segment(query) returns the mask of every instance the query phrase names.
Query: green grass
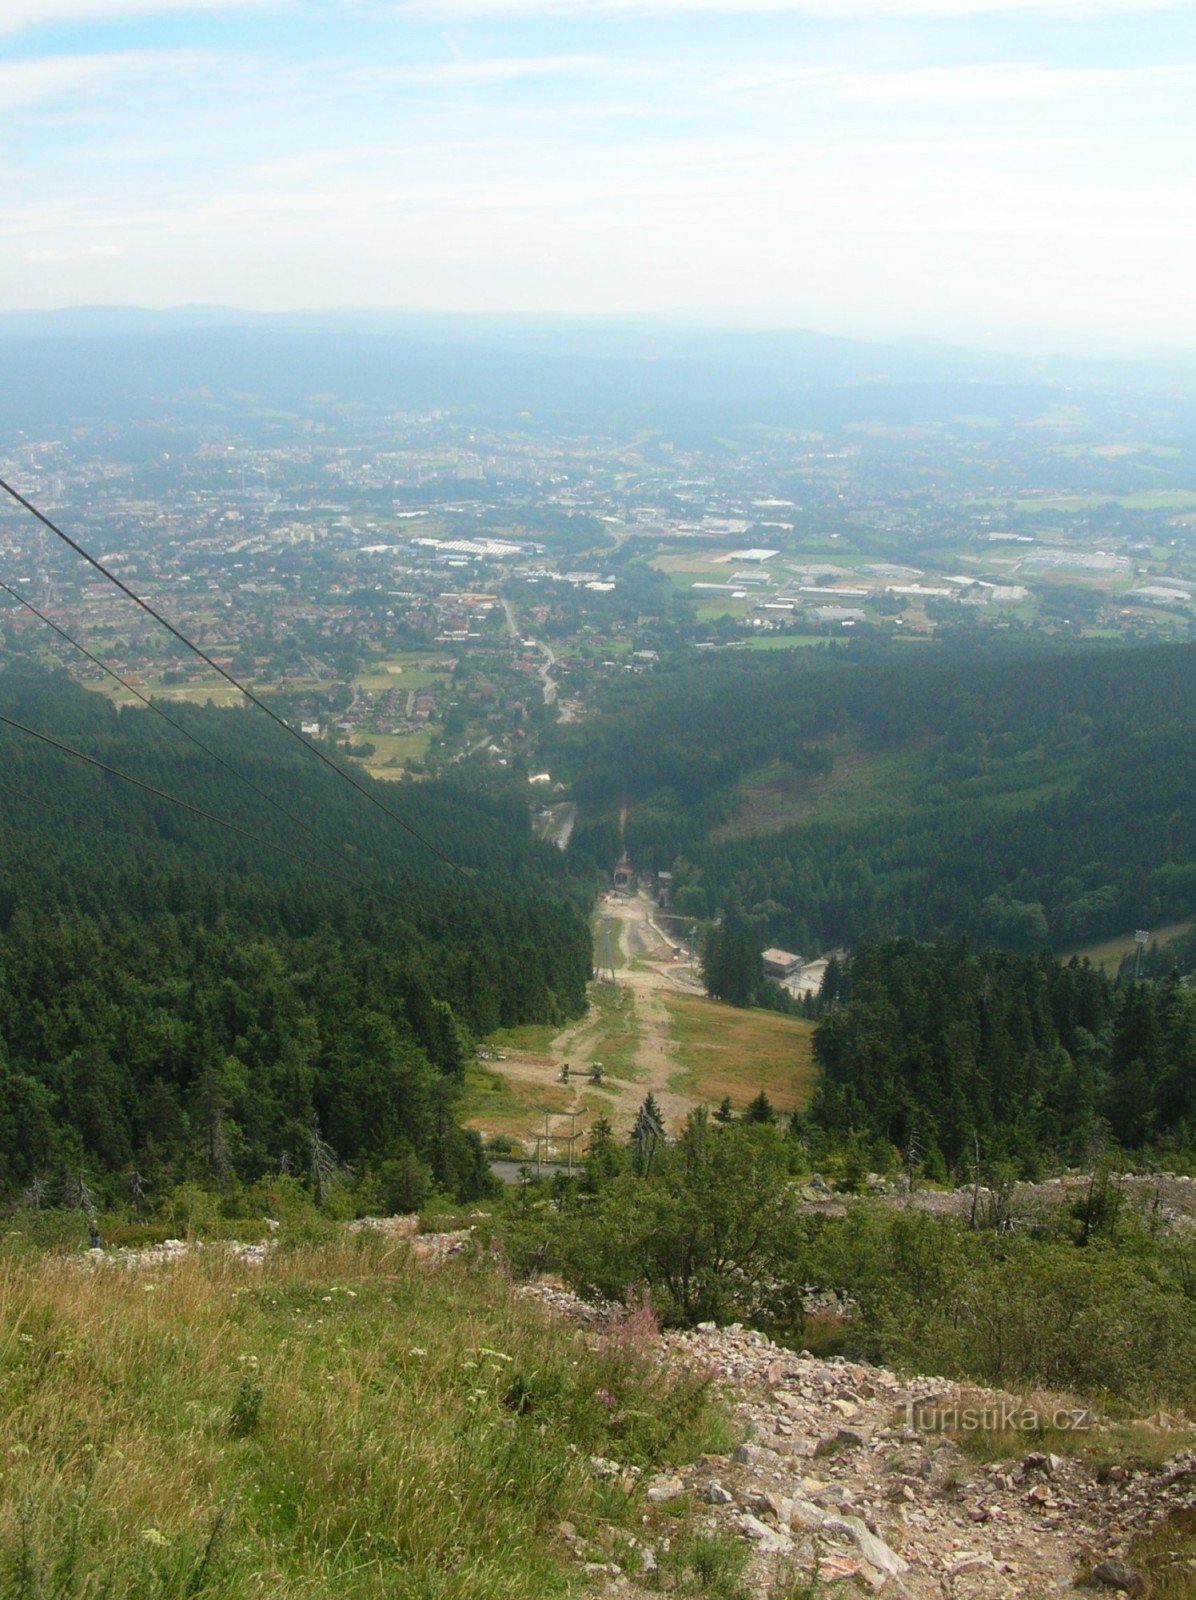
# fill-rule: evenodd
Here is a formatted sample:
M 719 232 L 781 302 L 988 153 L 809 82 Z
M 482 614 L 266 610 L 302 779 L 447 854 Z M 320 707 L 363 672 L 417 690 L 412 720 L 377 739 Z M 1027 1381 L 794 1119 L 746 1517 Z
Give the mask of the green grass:
M 883 816 L 932 816 L 937 806 L 948 806 L 955 811 L 975 803 L 989 816 L 995 809 L 1011 812 L 1029 807 L 1068 789 L 1082 770 L 1082 760 L 1064 750 L 1051 751 L 1029 750 L 963 778 L 945 778 L 936 772 L 924 749 L 912 748 L 882 753 L 865 749 L 849 737 L 837 737 L 824 745 L 834 760 L 829 774 L 810 776 L 795 774 L 781 761 L 747 774 L 740 786 L 739 805 L 734 815 L 711 834 L 715 841 L 808 824 L 851 827 Z
M 1118 937 L 1073 948 L 1063 953 L 1061 959 L 1067 960 L 1074 956 L 1087 961 L 1111 975 L 1116 975 L 1124 958 L 1134 952 L 1137 943 L 1131 933 Z M 1151 930 L 1151 940 L 1161 945 L 1189 931 L 1193 925 L 1193 918 Z
M 735 600 L 728 596 L 722 597 L 715 596 L 701 600 L 695 606 L 694 617 L 698 622 L 712 621 L 724 616 L 729 616 L 739 619 L 746 617 L 752 609 L 751 599 Z
M 426 755 L 432 741 L 432 734 L 427 728 L 409 733 L 394 735 L 361 731 L 354 735 L 355 740 L 375 745 L 375 754 L 363 759 L 360 764 L 374 777 L 385 779 L 399 779 L 404 771 L 402 764 L 410 760 L 422 760 Z M 387 765 L 393 760 L 401 765 Z
M 880 754 L 858 750 L 848 739 L 838 739 L 829 745 L 835 761 L 827 776 L 794 775 L 785 764 L 777 761 L 748 775 L 740 786 L 740 805 L 734 816 L 713 832 L 713 839 L 731 839 L 833 817 L 854 821 L 869 813 L 901 806 L 921 794 L 924 759 L 920 751 L 911 750 Z
M 638 1015 L 633 1000 L 627 996 L 618 1001 L 608 985 L 597 983 L 591 987 L 591 1001 L 601 1020 L 601 1026 L 586 1045 L 586 1060 L 601 1062 L 606 1075 L 615 1079 L 634 1081 L 641 1076 L 636 1060 L 640 1034 Z
M 238 706 L 243 703 L 243 695 L 230 684 L 213 676 L 208 679 L 180 684 L 163 684 L 160 677 L 129 675 L 129 681 L 145 696 L 165 702 L 188 703 L 199 705 Z M 143 704 L 138 698 L 106 675 L 101 679 L 80 679 L 85 688 L 104 695 L 119 707 L 137 707 Z M 257 692 L 268 698 L 272 691 L 270 686 L 258 687 Z
M 527 1053 L 548 1055 L 554 1040 L 561 1031 L 561 1026 L 552 1023 L 538 1024 L 533 1023 L 495 1030 L 486 1041 L 491 1048 L 509 1049 Z
M 596 970 L 600 970 L 605 958 L 605 953 L 602 946 L 602 934 L 605 921 L 609 931 L 611 963 L 616 971 L 627 966 L 627 959 L 622 943 L 623 922 L 615 917 L 605 918 L 599 913 L 594 919 L 594 965 Z
M 286 1594 L 321 1600 L 525 1600 L 577 1592 L 579 1567 L 557 1539 L 562 1519 L 574 1523 L 589 1558 L 599 1559 L 631 1530 L 642 1535 L 640 1498 L 588 1472 L 591 1453 L 650 1470 L 727 1444 L 729 1435 L 697 1378 L 665 1375 L 653 1359 L 651 1341 L 621 1327 L 599 1342 L 548 1319 L 480 1259 L 433 1268 L 412 1262 L 406 1245 L 366 1235 L 332 1245 L 276 1254 L 254 1269 L 215 1255 L 186 1258 L 172 1267 L 130 1272 L 44 1256 L 0 1256 L 3 1475 L 0 1479 L 0 1593 L 16 1596 L 260 1599 Z
M 531 1140 L 542 1127 L 543 1112 L 557 1113 L 565 1110 L 571 1102 L 571 1094 L 567 1088 L 554 1082 L 538 1082 L 506 1076 L 479 1063 L 473 1063 L 466 1066 L 463 1094 L 458 1109 L 463 1124 L 489 1134 L 505 1134 L 523 1143 Z
M 763 1089 L 776 1110 L 786 1112 L 808 1103 L 817 1077 L 812 1053 L 813 1023 L 758 1009 L 740 1009 L 704 997 L 666 993 L 661 995 L 670 1013 L 671 1032 L 682 1068 L 669 1081 L 674 1090 L 717 1105 L 727 1095 L 737 1111 L 741 1110 Z
M 738 648 L 753 651 L 774 651 L 817 647 L 826 643 L 826 637 L 822 635 L 812 635 L 788 633 L 756 635 L 739 643 Z
M 1051 496 L 1013 498 L 1012 503 L 1015 512 L 1022 515 L 1043 512 L 1070 512 L 1114 504 L 1128 510 L 1185 510 L 1196 508 L 1196 492 L 1184 489 L 1143 490 L 1121 495 L 1098 492 Z M 1004 497 L 989 497 L 976 500 L 977 504 L 1006 505 Z

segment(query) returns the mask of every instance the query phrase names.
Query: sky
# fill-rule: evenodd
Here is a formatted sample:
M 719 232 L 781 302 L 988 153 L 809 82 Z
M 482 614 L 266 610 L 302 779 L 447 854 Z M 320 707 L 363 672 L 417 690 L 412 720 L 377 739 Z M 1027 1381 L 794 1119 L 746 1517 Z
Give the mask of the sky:
M 369 0 L 0 0 L 0 310 L 91 304 L 224 304 L 263 310 L 366 307 L 539 314 L 659 315 L 729 325 L 807 327 L 842 333 L 1048 342 L 1059 347 L 1196 346 L 1196 0 Z

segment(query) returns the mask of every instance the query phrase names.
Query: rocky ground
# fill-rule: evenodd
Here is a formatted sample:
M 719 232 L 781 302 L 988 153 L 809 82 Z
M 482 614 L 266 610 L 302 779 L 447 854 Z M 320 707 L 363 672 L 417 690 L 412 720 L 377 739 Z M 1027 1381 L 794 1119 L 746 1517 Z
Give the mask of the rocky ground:
M 1098 1453 L 1058 1456 L 1039 1449 L 1012 1422 L 1024 1412 L 1025 1401 L 932 1378 L 903 1378 L 883 1369 L 787 1351 L 750 1329 L 706 1327 L 660 1337 L 661 1360 L 685 1362 L 712 1374 L 748 1437 L 729 1457 L 705 1457 L 644 1485 L 646 1533 L 639 1566 L 649 1571 L 659 1557 L 653 1508 L 683 1498 L 693 1503 L 707 1532 L 740 1538 L 750 1546 L 747 1587 L 761 1598 L 788 1594 L 810 1579 L 915 1600 L 1040 1600 L 1073 1588 L 1078 1577 L 1090 1577 L 1109 1594 L 1135 1592 L 1139 1579 L 1125 1560 L 1133 1541 L 1177 1509 L 1196 1507 L 1196 1430 L 1178 1419 L 1153 1418 L 1152 1433 L 1166 1459 L 1149 1466 L 1110 1466 Z M 969 1409 L 1008 1426 L 1008 1457 L 984 1462 L 947 1436 L 936 1422 L 957 1412 L 964 1425 Z M 643 1573 L 615 1570 L 579 1544 L 575 1554 L 590 1565 L 603 1600 L 640 1595 Z M 556 1287 L 539 1285 L 527 1289 L 557 1313 L 596 1327 L 604 1315 Z M 592 1471 L 621 1474 L 619 1463 L 594 1460 Z
M 1196 1532 L 1196 1428 L 1184 1418 L 1145 1418 L 1136 1437 L 1060 1398 L 1034 1397 L 1037 1417 L 1072 1431 L 1076 1453 L 1052 1454 L 1026 1432 L 1026 1399 L 932 1377 L 902 1377 L 882 1368 L 789 1351 L 750 1329 L 704 1325 L 693 1331 L 648 1335 L 658 1360 L 685 1364 L 714 1380 L 745 1437 L 729 1456 L 706 1456 L 644 1483 L 617 1461 L 593 1458 L 589 1469 L 644 1495 L 644 1535 L 631 1559 L 616 1560 L 563 1524 L 560 1535 L 600 1600 L 635 1600 L 657 1592 L 651 1576 L 668 1547 L 669 1506 L 687 1502 L 708 1534 L 741 1541 L 747 1547 L 746 1586 L 758 1600 L 787 1600 L 811 1583 L 910 1600 L 1048 1600 L 1085 1580 L 1110 1597 L 1135 1595 L 1143 1586 L 1134 1566 L 1134 1543 L 1176 1512 L 1189 1514 Z M 432 1264 L 474 1248 L 472 1229 L 420 1234 L 415 1216 L 350 1223 L 409 1238 L 415 1255 Z M 587 1304 L 553 1283 L 534 1283 L 518 1291 L 600 1338 L 621 1312 Z M 167 1265 L 198 1246 L 175 1240 L 147 1249 L 88 1253 L 95 1264 L 139 1268 Z M 205 1247 L 252 1266 L 266 1257 L 274 1240 L 254 1245 L 227 1243 Z M 966 1449 L 951 1434 L 967 1434 L 971 1417 L 990 1441 L 982 1453 Z M 1196 1596 L 1196 1560 L 1171 1592 Z
M 911 1192 L 904 1178 L 885 1178 L 870 1173 L 865 1184 L 867 1197 L 882 1204 L 913 1208 L 935 1214 L 967 1218 L 974 1212 L 991 1225 L 997 1216 L 1010 1228 L 1030 1227 L 1059 1207 L 1082 1205 L 1092 1185 L 1091 1174 L 1075 1172 L 1034 1183 L 1019 1182 L 1000 1195 L 986 1187 L 944 1189 L 921 1185 Z M 1196 1227 L 1196 1178 L 1165 1172 L 1152 1174 L 1110 1174 L 1106 1181 L 1124 1207 L 1167 1227 L 1185 1229 Z M 806 1209 L 832 1216 L 845 1216 L 855 1197 L 835 1190 L 817 1173 L 800 1185 L 799 1195 Z

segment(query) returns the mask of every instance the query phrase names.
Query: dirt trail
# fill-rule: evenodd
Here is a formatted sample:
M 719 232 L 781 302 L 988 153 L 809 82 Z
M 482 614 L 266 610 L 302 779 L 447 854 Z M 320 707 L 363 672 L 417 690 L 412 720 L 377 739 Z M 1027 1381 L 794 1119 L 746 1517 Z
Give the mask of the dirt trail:
M 655 919 L 656 906 L 647 896 L 608 896 L 598 908 L 611 922 L 612 945 L 618 950 L 615 977 L 625 1022 L 612 1013 L 609 1003 L 610 987 L 599 979 L 591 992 L 604 988 L 603 1005 L 592 1004 L 585 1018 L 558 1033 L 546 1053 L 507 1049 L 492 1066 L 508 1082 L 538 1086 L 557 1121 L 569 1112 L 606 1114 L 619 1131 L 627 1131 L 648 1091 L 655 1096 L 669 1128 L 677 1127 L 700 1101 L 669 1088 L 669 1080 L 680 1067 L 661 991 L 703 993 L 687 964 L 678 960 Z M 615 1049 L 624 1054 L 622 1040 L 629 1035 L 631 1076 L 608 1071 L 600 1087 L 589 1081 L 589 1067 Z M 559 1078 L 566 1063 L 572 1070 L 567 1084 Z
M 902 1376 L 883 1368 L 782 1348 L 750 1329 L 704 1323 L 695 1330 L 659 1336 L 659 1358 L 710 1375 L 749 1440 L 724 1457 L 706 1455 L 642 1483 L 616 1462 L 591 1458 L 596 1476 L 624 1476 L 630 1492 L 643 1494 L 645 1553 L 620 1568 L 601 1547 L 576 1540 L 573 1553 L 594 1581 L 590 1592 L 604 1600 L 650 1600 L 637 1579 L 652 1571 L 671 1526 L 656 1508 L 688 1502 L 706 1535 L 747 1544 L 746 1591 L 756 1600 L 832 1584 L 847 1597 L 880 1594 L 899 1600 L 1041 1600 L 1075 1593 L 1075 1581 L 1088 1571 L 1104 1594 L 1147 1593 L 1147 1583 L 1135 1567 L 1135 1540 L 1165 1520 L 1190 1517 L 1196 1485 L 1196 1430 L 1183 1418 L 1156 1418 L 1136 1425 L 1153 1437 L 1158 1460 L 1108 1465 L 1128 1450 L 1113 1426 L 1066 1397 L 1035 1396 L 1037 1410 L 1068 1421 L 1093 1440 L 1089 1450 L 1057 1457 L 1024 1431 L 1026 1399 L 941 1378 Z M 619 1313 L 581 1303 L 558 1286 L 538 1283 L 520 1291 L 596 1334 Z M 995 1461 L 970 1454 L 944 1423 L 961 1416 L 987 1419 Z

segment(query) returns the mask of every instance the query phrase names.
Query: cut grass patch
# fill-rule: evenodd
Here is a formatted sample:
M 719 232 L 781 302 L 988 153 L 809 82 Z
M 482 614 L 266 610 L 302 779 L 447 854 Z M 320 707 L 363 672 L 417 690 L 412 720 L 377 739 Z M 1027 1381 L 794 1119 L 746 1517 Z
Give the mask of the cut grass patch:
M 727 1095 L 738 1112 L 763 1089 L 776 1110 L 787 1113 L 808 1103 L 817 1079 L 812 1050 L 813 1022 L 756 1009 L 745 1010 L 703 997 L 661 993 L 670 1015 L 671 1032 L 681 1067 L 669 1080 L 673 1090 L 716 1105 Z
M 492 1049 L 509 1049 L 525 1053 L 548 1055 L 557 1036 L 562 1030 L 561 1025 L 550 1024 L 528 1024 L 494 1030 L 486 1042 Z
M 1110 975 L 1116 975 L 1123 959 L 1134 952 L 1137 944 L 1132 934 L 1069 949 L 1058 958 L 1065 961 L 1075 957 L 1087 961 Z M 1161 945 L 1189 931 L 1193 926 L 1193 918 L 1151 931 L 1151 941 Z

